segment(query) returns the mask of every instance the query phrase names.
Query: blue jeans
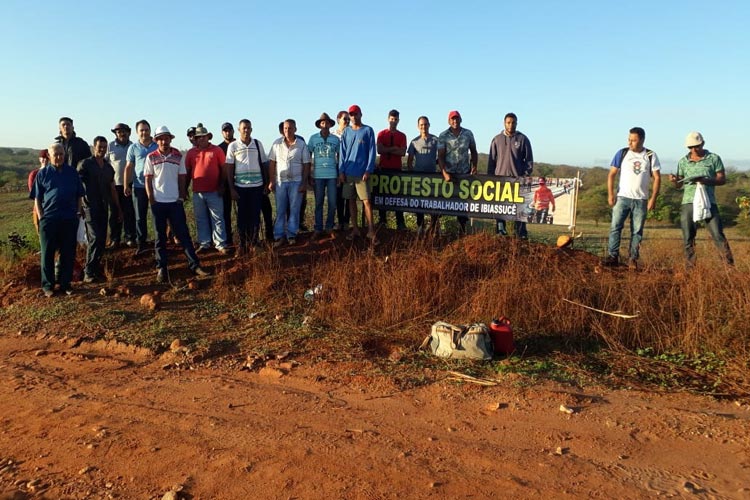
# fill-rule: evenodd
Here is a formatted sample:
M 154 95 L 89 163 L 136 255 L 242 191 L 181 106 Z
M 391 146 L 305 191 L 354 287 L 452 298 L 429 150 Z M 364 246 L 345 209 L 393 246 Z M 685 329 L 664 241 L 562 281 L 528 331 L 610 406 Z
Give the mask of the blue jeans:
M 619 250 L 621 239 L 621 233 L 626 220 L 630 215 L 630 228 L 631 236 L 629 256 L 631 260 L 637 260 L 639 257 L 639 250 L 642 239 L 644 226 L 647 215 L 647 200 L 627 198 L 618 196 L 612 211 L 612 219 L 610 229 L 608 244 L 608 253 L 610 257 L 615 257 L 619 256 Z
M 256 187 L 235 187 L 239 197 L 237 201 L 237 223 L 239 243 L 242 248 L 248 244 L 253 245 L 257 243 L 260 221 L 261 208 L 263 199 L 263 186 Z
M 62 291 L 71 289 L 71 284 L 75 258 L 77 233 L 79 222 L 78 218 L 68 219 L 51 219 L 47 217 L 42 217 L 39 222 L 39 230 L 41 253 L 41 282 L 43 290 L 53 290 L 55 283 L 55 253 L 59 252 L 59 284 Z
M 226 247 L 226 233 L 224 221 L 224 206 L 222 197 L 216 192 L 204 192 L 196 193 L 194 192 L 192 196 L 194 214 L 196 222 L 199 245 L 204 248 L 211 247 L 212 241 L 217 249 L 221 249 Z
M 145 188 L 137 187 L 132 187 L 132 197 L 135 215 L 136 233 L 137 242 L 140 246 L 145 243 L 147 239 L 147 221 L 149 204 Z
M 155 252 L 156 264 L 158 269 L 167 269 L 167 221 L 169 221 L 170 226 L 174 234 L 178 239 L 188 260 L 190 270 L 194 270 L 200 265 L 188 230 L 185 212 L 182 202 L 163 203 L 157 202 L 151 205 L 151 210 L 153 215 L 156 232 Z
M 315 231 L 323 231 L 323 218 L 324 200 L 327 192 L 328 206 L 325 226 L 325 230 L 329 231 L 333 229 L 334 225 L 334 221 L 337 205 L 337 178 L 329 179 L 315 179 L 315 222 L 314 227 Z
M 689 266 L 694 265 L 696 260 L 695 251 L 695 238 L 697 230 L 697 223 L 693 221 L 693 204 L 683 204 L 681 207 L 681 226 L 683 238 L 685 255 Z M 730 265 L 734 265 L 733 256 L 727 240 L 723 232 L 723 227 L 721 222 L 717 205 L 711 204 L 711 218 L 704 221 L 705 224 L 723 260 Z
M 277 240 L 284 237 L 291 238 L 296 238 L 299 228 L 299 213 L 303 194 L 299 192 L 301 181 L 282 181 L 277 184 L 275 190 L 276 212 L 276 216 L 274 228 L 274 239 Z M 287 210 L 289 211 L 287 224 Z

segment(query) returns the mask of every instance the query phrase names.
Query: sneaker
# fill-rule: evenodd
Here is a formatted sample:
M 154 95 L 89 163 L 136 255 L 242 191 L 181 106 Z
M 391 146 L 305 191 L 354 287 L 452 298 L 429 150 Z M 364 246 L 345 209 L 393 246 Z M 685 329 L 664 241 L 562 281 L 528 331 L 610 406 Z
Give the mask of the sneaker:
M 276 249 L 281 247 L 282 245 L 283 247 L 284 242 L 283 238 L 282 238 L 275 240 L 272 245 L 272 248 Z
M 206 253 L 211 250 L 211 247 L 207 246 L 199 246 L 196 250 L 196 254 Z
M 69 288 L 64 291 L 67 296 L 71 296 L 73 293 L 73 289 L 71 288 Z
M 619 263 L 619 257 L 617 256 L 609 255 L 603 259 L 602 264 L 602 265 L 607 266 L 617 266 Z
M 97 282 L 97 277 L 94 275 L 85 274 L 83 280 L 84 283 L 94 283 L 96 280 Z
M 296 239 L 294 238 L 290 238 L 288 239 L 288 243 L 290 246 L 294 246 L 296 243 Z
M 218 251 L 221 255 L 226 255 L 224 256 L 231 254 L 231 250 L 230 249 L 226 247 L 221 247 L 223 248 L 219 248 Z
M 135 256 L 139 256 L 144 254 L 148 251 L 145 245 L 146 244 L 140 244 L 140 242 L 137 246 L 135 253 Z
M 168 280 L 167 273 L 166 269 L 161 268 L 157 270 L 157 275 L 156 279 L 157 283 L 166 283 Z
M 201 277 L 210 276 L 210 273 L 199 266 L 192 270 L 194 274 Z
M 104 248 L 112 250 L 116 249 L 120 246 L 120 242 L 118 241 L 112 241 Z
M 628 269 L 631 270 L 638 270 L 638 264 L 637 260 L 634 259 L 630 259 L 628 262 Z
M 129 248 L 134 248 L 136 245 L 135 241 L 131 240 L 127 240 L 125 243 L 125 246 Z
M 43 289 L 43 293 L 46 298 L 50 298 L 54 295 L 54 291 L 50 289 Z

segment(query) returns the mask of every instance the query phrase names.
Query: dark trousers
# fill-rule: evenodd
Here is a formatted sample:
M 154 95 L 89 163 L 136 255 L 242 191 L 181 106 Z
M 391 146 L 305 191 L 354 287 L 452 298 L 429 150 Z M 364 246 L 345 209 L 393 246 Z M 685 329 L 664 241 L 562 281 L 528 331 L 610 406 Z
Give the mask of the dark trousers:
M 693 266 L 696 260 L 695 251 L 695 239 L 697 231 L 697 223 L 693 221 L 693 204 L 681 204 L 681 227 L 684 245 L 684 250 L 688 265 Z M 721 222 L 717 205 L 711 204 L 711 218 L 704 221 L 707 229 L 713 240 L 716 247 L 724 261 L 732 266 L 734 262 L 733 256 L 728 242 L 723 232 L 723 227 Z
M 122 221 L 118 220 L 117 211 L 114 202 L 110 205 L 109 227 L 110 231 L 110 242 L 120 243 L 123 230 L 125 241 L 136 241 L 135 219 L 135 215 L 133 203 L 129 198 L 124 195 L 124 186 L 116 186 L 119 203 L 122 213 Z
M 350 215 L 349 202 L 343 198 L 343 185 L 338 185 L 336 194 L 337 206 L 337 216 L 338 224 L 343 228 L 349 224 L 350 220 Z
M 269 194 L 264 192 L 262 197 L 261 204 L 261 210 L 263 217 L 264 221 L 265 235 L 265 239 L 270 242 L 274 240 L 274 233 L 273 228 L 274 224 L 273 217 L 273 212 Z
M 396 219 L 397 229 L 403 229 L 406 227 L 405 224 L 404 212 L 398 211 L 394 211 Z M 379 210 L 379 223 L 387 227 L 387 218 L 388 210 Z
M 515 236 L 524 239 L 528 239 L 527 224 L 521 221 L 513 221 L 514 225 L 514 232 Z M 497 234 L 507 235 L 506 225 L 506 221 L 502 219 L 497 219 L 497 226 L 496 230 Z
M 156 234 L 155 251 L 156 263 L 157 269 L 167 269 L 167 223 L 168 221 L 173 233 L 178 239 L 188 260 L 190 270 L 194 270 L 200 265 L 189 232 L 186 220 L 186 216 L 182 202 L 162 203 L 157 202 L 151 205 L 151 209 L 154 219 Z
M 224 223 L 225 227 L 226 237 L 226 244 L 230 246 L 234 244 L 233 240 L 232 219 L 232 209 L 233 201 L 231 196 L 231 192 L 229 183 L 227 182 L 224 193 L 223 198 Z
M 239 243 L 240 247 L 244 247 L 248 244 L 253 245 L 257 243 L 258 234 L 260 227 L 260 220 L 261 208 L 264 196 L 262 186 L 256 187 L 237 187 L 235 188 L 239 196 L 237 203 L 237 220 Z
M 44 217 L 39 221 L 40 231 L 41 261 L 41 282 L 43 290 L 53 290 L 55 283 L 55 253 L 59 252 L 59 283 L 61 290 L 69 290 L 71 286 L 75 256 L 77 232 L 79 222 L 77 218 L 71 219 L 52 219 Z
M 105 203 L 98 206 L 91 206 L 84 209 L 86 229 L 87 247 L 87 251 L 86 262 L 84 270 L 85 275 L 90 276 L 101 276 L 100 264 L 106 243 L 108 211 Z
M 147 240 L 147 226 L 148 208 L 149 204 L 145 188 L 134 187 L 132 190 L 132 201 L 134 208 L 137 243 L 142 246 Z

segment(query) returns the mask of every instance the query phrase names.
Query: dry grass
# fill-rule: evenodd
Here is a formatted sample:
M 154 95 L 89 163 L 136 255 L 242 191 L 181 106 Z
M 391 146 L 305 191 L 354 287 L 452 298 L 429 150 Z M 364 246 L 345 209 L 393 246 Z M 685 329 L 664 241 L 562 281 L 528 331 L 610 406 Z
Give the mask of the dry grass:
M 416 241 L 368 252 L 350 251 L 305 258 L 309 261 L 292 266 L 270 252 L 231 269 L 217 278 L 215 289 L 229 300 L 245 294 L 273 305 L 281 312 L 294 308 L 312 316 L 316 324 L 332 332 L 339 332 L 358 342 L 410 348 L 419 343 L 433 322 L 441 320 L 457 323 L 488 321 L 503 314 L 512 320 L 517 336 L 522 342 L 543 337 L 554 338 L 561 349 L 572 349 L 602 340 L 612 350 L 648 348 L 693 353 L 712 351 L 746 362 L 750 359 L 750 343 L 745 322 L 750 312 L 750 282 L 745 271 L 726 267 L 709 255 L 711 248 L 700 248 L 703 257 L 695 271 L 685 274 L 678 256 L 664 252 L 662 260 L 651 257 L 642 271 L 600 269 L 597 257 L 582 251 L 561 252 L 549 246 L 479 234 L 444 244 Z M 602 310 L 638 314 L 636 319 L 621 319 L 566 303 L 563 298 Z M 302 298 L 305 289 L 321 283 L 325 292 L 311 305 Z M 661 255 L 657 247 L 650 248 L 650 255 Z M 672 245 L 671 240 L 651 245 Z

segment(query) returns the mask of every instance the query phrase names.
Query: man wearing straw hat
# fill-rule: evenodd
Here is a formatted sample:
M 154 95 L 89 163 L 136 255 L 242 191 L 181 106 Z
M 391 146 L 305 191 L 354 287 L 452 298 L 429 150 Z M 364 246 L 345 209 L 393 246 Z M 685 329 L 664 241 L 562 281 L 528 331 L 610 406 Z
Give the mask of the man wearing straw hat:
M 315 217 L 313 239 L 319 238 L 324 230 L 329 233 L 333 231 L 337 202 L 338 160 L 338 154 L 340 146 L 340 139 L 331 133 L 330 128 L 336 124 L 327 113 L 322 113 L 320 117 L 314 124 L 321 131 L 311 136 L 308 142 L 308 147 L 312 156 L 313 162 L 312 176 L 314 180 L 315 206 Z M 326 197 L 328 201 L 328 209 L 324 227 L 323 220 L 324 201 Z

